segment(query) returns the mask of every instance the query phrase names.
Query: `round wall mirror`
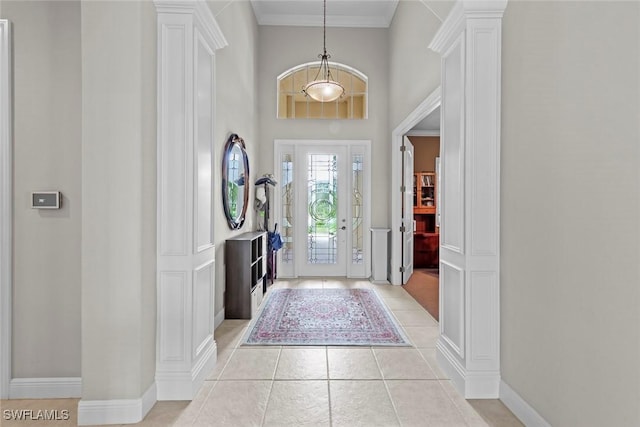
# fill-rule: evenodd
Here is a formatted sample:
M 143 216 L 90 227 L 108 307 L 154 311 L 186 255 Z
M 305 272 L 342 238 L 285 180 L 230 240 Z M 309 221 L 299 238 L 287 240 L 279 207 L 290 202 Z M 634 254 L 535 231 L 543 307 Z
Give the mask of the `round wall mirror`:
M 224 210 L 230 229 L 237 229 L 241 228 L 244 222 L 248 203 L 249 165 L 244 142 L 237 134 L 231 134 L 226 142 L 224 150 L 222 168 L 222 194 Z

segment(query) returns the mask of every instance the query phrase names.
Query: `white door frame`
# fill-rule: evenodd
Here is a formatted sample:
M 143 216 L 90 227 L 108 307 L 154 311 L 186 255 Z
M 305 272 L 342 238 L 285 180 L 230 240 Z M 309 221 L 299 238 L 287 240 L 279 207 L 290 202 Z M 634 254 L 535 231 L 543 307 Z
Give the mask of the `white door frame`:
M 11 29 L 9 20 L 0 20 L 0 311 L 1 315 L 0 326 L 0 399 L 7 399 L 9 395 L 9 384 L 12 376 L 11 365 L 12 316 L 12 209 L 13 205 L 12 164 L 12 128 L 11 109 L 12 105 L 11 82 Z
M 293 140 L 280 139 L 274 141 L 274 175 L 278 183 L 275 187 L 273 194 L 273 199 L 270 203 L 273 208 L 273 214 L 272 219 L 273 223 L 279 223 L 282 214 L 281 209 L 281 156 L 285 153 L 295 154 L 295 146 L 311 146 L 315 145 L 324 146 L 343 146 L 347 148 L 347 161 L 350 162 L 350 155 L 360 148 L 364 148 L 361 153 L 364 157 L 363 195 L 364 203 L 363 223 L 364 237 L 363 241 L 364 255 L 364 269 L 359 273 L 354 271 L 353 265 L 349 261 L 351 257 L 347 257 L 347 277 L 360 278 L 367 278 L 371 276 L 371 236 L 370 232 L 371 222 L 371 140 Z M 281 250 L 277 254 L 278 276 L 283 277 L 298 277 L 304 275 L 303 272 L 297 271 L 295 259 L 292 271 L 287 274 L 282 274 Z M 348 228 L 347 245 L 347 254 L 351 245 L 351 230 Z M 349 175 L 349 188 L 352 188 L 351 175 Z M 351 218 L 351 205 L 346 217 Z M 294 193 L 294 203 L 297 203 L 297 197 Z M 294 168 L 294 177 L 296 173 Z
M 392 150 L 391 157 L 392 161 L 391 182 L 391 187 L 393 190 L 391 196 L 392 209 L 391 254 L 391 283 L 395 285 L 402 285 L 402 274 L 400 270 L 402 266 L 402 234 L 399 229 L 402 225 L 402 202 L 400 189 L 402 185 L 402 160 L 403 154 L 401 151 L 404 136 L 421 121 L 428 116 L 440 106 L 441 102 L 441 90 L 439 86 L 411 113 L 392 131 Z

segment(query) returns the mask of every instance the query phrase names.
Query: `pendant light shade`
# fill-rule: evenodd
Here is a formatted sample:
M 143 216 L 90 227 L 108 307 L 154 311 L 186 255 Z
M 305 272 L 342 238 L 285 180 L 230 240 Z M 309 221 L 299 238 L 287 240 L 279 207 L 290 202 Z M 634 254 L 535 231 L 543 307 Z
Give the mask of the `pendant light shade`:
M 329 67 L 328 60 L 330 57 L 326 50 L 326 0 L 324 0 L 323 42 L 323 53 L 317 56 L 321 59 L 320 66 L 314 80 L 308 83 L 303 87 L 302 92 L 316 101 L 321 102 L 329 102 L 334 101 L 339 98 L 344 94 L 344 88 L 341 84 L 334 80 Z

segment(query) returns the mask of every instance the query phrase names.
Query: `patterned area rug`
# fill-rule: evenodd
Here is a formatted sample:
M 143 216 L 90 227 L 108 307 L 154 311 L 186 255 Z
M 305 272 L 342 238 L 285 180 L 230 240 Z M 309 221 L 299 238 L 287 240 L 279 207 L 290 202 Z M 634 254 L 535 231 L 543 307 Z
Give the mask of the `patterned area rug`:
M 262 310 L 244 339 L 244 344 L 251 345 L 337 345 L 360 346 L 410 346 L 411 344 L 375 292 L 369 289 L 275 289 L 270 292 Z

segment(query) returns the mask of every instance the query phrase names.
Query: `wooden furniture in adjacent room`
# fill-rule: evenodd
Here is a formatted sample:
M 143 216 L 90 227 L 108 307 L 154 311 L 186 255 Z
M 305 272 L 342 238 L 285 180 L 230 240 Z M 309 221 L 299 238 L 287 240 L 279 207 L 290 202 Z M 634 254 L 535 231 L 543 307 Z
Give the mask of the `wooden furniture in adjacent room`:
M 436 174 L 432 172 L 422 172 L 414 174 L 414 214 L 435 214 L 436 210 Z
M 439 233 L 415 233 L 414 238 L 414 268 L 438 268 L 439 264 Z
M 414 218 L 415 222 L 414 247 L 414 268 L 437 268 L 439 265 L 439 229 L 436 219 L 437 189 L 436 174 L 433 172 L 419 172 L 414 174 Z
M 225 318 L 232 319 L 251 319 L 256 313 L 262 301 L 263 293 L 266 278 L 267 232 L 247 232 L 229 239 L 225 243 L 226 284 L 225 299 Z

